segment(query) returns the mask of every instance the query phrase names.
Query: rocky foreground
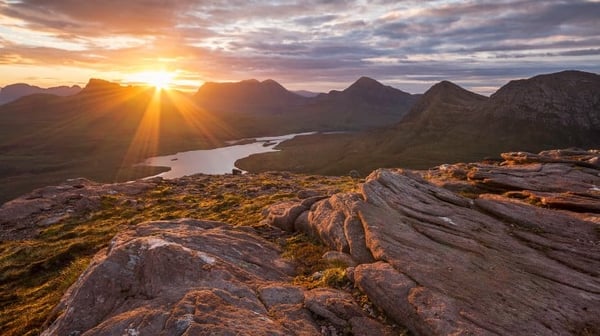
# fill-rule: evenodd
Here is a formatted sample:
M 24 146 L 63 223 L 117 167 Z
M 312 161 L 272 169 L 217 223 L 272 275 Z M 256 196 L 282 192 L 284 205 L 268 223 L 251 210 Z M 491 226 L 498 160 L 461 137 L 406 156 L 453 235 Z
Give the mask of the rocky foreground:
M 90 265 L 63 297 L 49 320 L 44 335 L 197 335 L 201 334 L 338 335 L 381 335 L 398 333 L 397 323 L 417 335 L 592 335 L 600 332 L 600 151 L 561 150 L 538 153 L 505 153 L 503 162 L 443 165 L 427 171 L 380 169 L 368 176 L 357 192 L 330 193 L 325 190 L 302 190 L 297 199 L 265 207 L 263 222 L 255 228 L 236 227 L 220 222 L 192 219 L 163 220 L 128 226 L 114 237 L 107 248 L 96 254 Z M 281 256 L 281 247 L 273 242 L 287 232 L 302 232 L 323 242 L 331 251 L 326 256 L 349 266 L 345 273 L 353 287 L 361 291 L 389 320 L 372 312 L 347 288 L 310 288 L 291 282 L 296 273 L 293 262 Z M 38 234 L 43 196 L 17 199 L 0 208 L 3 239 L 20 239 Z M 140 193 L 158 182 L 137 182 L 119 192 L 126 195 Z M 85 211 L 74 206 L 63 214 L 51 203 L 52 215 L 45 216 L 49 226 L 59 216 Z M 75 203 L 85 208 L 90 197 L 77 195 Z M 27 204 L 33 206 L 33 213 L 22 207 Z

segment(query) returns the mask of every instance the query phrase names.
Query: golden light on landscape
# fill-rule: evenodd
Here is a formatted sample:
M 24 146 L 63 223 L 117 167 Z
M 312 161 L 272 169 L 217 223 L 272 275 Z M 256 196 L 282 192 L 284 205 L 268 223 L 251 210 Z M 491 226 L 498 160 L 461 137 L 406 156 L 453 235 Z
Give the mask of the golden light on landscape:
M 174 79 L 176 74 L 172 72 L 162 71 L 145 71 L 137 73 L 131 75 L 126 78 L 127 82 L 137 83 L 141 83 L 153 86 L 158 89 L 169 89 Z

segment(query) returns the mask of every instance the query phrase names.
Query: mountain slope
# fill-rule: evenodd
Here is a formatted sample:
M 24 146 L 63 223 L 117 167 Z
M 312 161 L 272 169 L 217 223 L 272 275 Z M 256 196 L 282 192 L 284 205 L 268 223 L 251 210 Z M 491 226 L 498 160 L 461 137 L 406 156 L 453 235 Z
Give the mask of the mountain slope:
M 208 82 L 201 86 L 194 96 L 194 100 L 202 107 L 219 112 L 254 113 L 254 112 L 265 113 L 276 113 L 281 112 L 285 109 L 306 101 L 306 98 L 291 92 L 275 81 L 269 79 L 261 82 L 253 79 L 232 83 L 220 83 Z
M 400 121 L 419 97 L 382 84 L 375 80 L 367 77 L 362 77 L 343 91 L 331 91 L 326 94 L 321 94 L 311 100 L 307 106 L 303 106 L 299 113 L 305 118 L 309 118 L 315 125 L 323 124 L 332 130 L 364 130 L 372 128 L 389 126 Z
M 529 79 L 510 82 L 489 98 L 465 90 L 449 82 L 438 83 L 425 93 L 402 120 L 392 127 L 350 135 L 319 136 L 312 139 L 306 138 L 293 140 L 282 145 L 284 153 L 266 154 L 239 161 L 238 166 L 245 170 L 256 171 L 275 169 L 330 174 L 344 174 L 353 169 L 368 171 L 380 167 L 426 168 L 445 162 L 474 161 L 506 151 L 517 150 L 535 152 L 550 148 L 581 147 L 600 148 L 600 75 L 573 71 L 557 73 L 537 76 Z
M 532 122 L 546 126 L 556 127 L 557 126 L 572 127 L 584 129 L 600 129 L 600 75 L 578 71 L 565 71 L 559 73 L 540 75 L 529 79 L 512 81 L 501 88 L 490 97 L 489 104 L 482 110 L 495 119 L 508 119 Z
M 596 74 L 574 71 L 565 71 L 557 73 L 537 76 L 526 80 L 511 81 L 496 92 L 485 105 L 481 107 L 479 111 L 481 116 L 480 123 L 487 124 L 488 134 L 492 135 L 512 146 L 516 146 L 520 144 L 522 149 L 532 151 L 553 147 L 576 146 L 600 146 L 600 76 Z
M 312 97 L 305 97 L 289 91 L 280 84 L 272 80 L 259 81 L 254 79 L 233 83 L 206 83 L 198 91 L 193 98 L 199 106 L 216 113 L 226 119 L 237 120 L 247 135 L 254 136 L 271 133 L 275 130 L 288 132 L 307 131 L 337 131 L 360 130 L 390 125 L 399 121 L 419 97 L 388 86 L 366 77 L 362 77 L 343 91 L 332 91 Z
M 420 128 L 445 128 L 450 127 L 454 124 L 462 122 L 466 122 L 473 117 L 474 111 L 482 104 L 488 100 L 488 98 L 466 90 L 455 84 L 448 81 L 443 81 L 431 87 L 415 104 L 403 120 L 403 123 L 416 122 Z
M 36 187 L 50 183 L 57 183 L 69 178 L 84 176 L 106 182 L 129 179 L 146 175 L 157 170 L 130 166 L 150 156 L 213 146 L 226 136 L 228 130 L 212 116 L 198 109 L 181 94 L 176 92 L 160 93 L 149 87 L 126 87 L 100 80 L 91 80 L 80 93 L 73 96 L 63 97 L 48 95 L 31 95 L 0 107 L 0 182 L 4 186 L 0 195 L 0 202 Z
M 19 83 L 15 84 L 8 85 L 0 89 L 0 105 L 8 103 L 16 100 L 22 97 L 27 96 L 33 94 L 47 94 L 59 96 L 68 96 L 76 94 L 81 91 L 81 87 L 75 85 L 70 87 L 66 86 L 62 86 L 47 88 L 43 88 L 23 83 Z

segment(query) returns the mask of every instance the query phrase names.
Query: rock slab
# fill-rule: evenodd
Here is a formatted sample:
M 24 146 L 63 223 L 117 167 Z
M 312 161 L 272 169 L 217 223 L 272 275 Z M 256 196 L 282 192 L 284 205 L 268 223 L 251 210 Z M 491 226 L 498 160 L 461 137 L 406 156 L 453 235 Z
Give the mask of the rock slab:
M 415 172 L 396 169 L 381 169 L 373 172 L 362 186 L 361 193 L 339 194 L 314 204 L 306 216 L 300 216 L 306 223 L 299 227 L 309 234 L 318 237 L 333 250 L 348 253 L 360 264 L 352 270 L 352 281 L 380 308 L 396 321 L 418 335 L 556 335 L 600 333 L 600 223 L 597 210 L 600 170 L 591 164 L 598 151 L 577 152 L 577 157 L 571 160 L 567 152 L 550 152 L 537 155 L 506 154 L 513 161 L 497 165 L 476 164 L 443 170 L 454 172 L 445 178 L 443 172 Z M 552 210 L 548 205 L 537 206 L 520 197 L 511 197 L 515 192 L 534 194 L 548 198 L 552 195 L 561 195 L 573 202 L 585 198 L 581 206 L 565 209 L 563 200 L 562 206 Z M 444 178 L 456 185 L 460 183 L 480 192 L 472 200 L 439 186 Z M 431 183 L 421 176 L 435 174 L 436 183 Z M 501 190 L 494 194 L 485 190 Z
M 353 326 L 359 321 L 373 325 L 371 335 L 385 334 L 388 330 L 377 321 L 368 317 L 348 293 L 332 289 L 317 289 L 309 291 L 290 284 L 294 266 L 280 257 L 280 252 L 276 246 L 254 234 L 251 230 L 235 230 L 229 224 L 188 219 L 148 222 L 120 233 L 112 240 L 109 247 L 97 254 L 88 268 L 65 295 L 55 310 L 56 319 L 41 335 L 318 335 L 325 329 L 328 335 L 351 335 Z

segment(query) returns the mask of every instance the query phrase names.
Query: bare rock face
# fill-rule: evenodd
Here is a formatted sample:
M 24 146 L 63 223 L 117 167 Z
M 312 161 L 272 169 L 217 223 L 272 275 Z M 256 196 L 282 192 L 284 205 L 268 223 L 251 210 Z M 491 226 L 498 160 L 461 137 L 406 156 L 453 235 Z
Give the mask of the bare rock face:
M 130 183 L 104 184 L 98 183 L 83 178 L 69 179 L 59 186 L 50 186 L 37 189 L 28 194 L 3 204 L 0 208 L 0 241 L 25 239 L 37 235 L 39 229 L 75 215 L 81 215 L 100 208 L 102 196 L 118 194 L 124 195 L 126 199 L 132 199 L 144 192 L 156 186 L 154 182 L 141 180 Z
M 373 302 L 397 322 L 419 335 L 535 335 L 593 334 L 600 332 L 600 215 L 600 168 L 587 164 L 598 155 L 597 151 L 571 153 L 545 152 L 535 155 L 505 154 L 507 161 L 501 164 L 478 164 L 446 166 L 425 173 L 381 168 L 371 174 L 358 194 L 338 194 L 314 204 L 307 213 L 297 218 L 305 223 L 298 227 L 319 238 L 334 250 L 350 254 L 359 264 L 351 272 L 351 279 Z M 464 197 L 443 187 L 448 182 L 454 190 L 471 190 L 473 199 Z
M 359 319 L 374 326 L 371 335 L 387 329 L 364 313 L 350 295 L 338 290 L 319 290 L 307 291 L 289 283 L 294 270 L 293 266 L 281 258 L 276 246 L 253 234 L 251 230 L 239 231 L 226 224 L 214 222 L 183 219 L 175 221 L 148 222 L 116 235 L 108 248 L 97 254 L 89 267 L 65 295 L 55 312 L 58 317 L 42 335 L 315 335 L 321 333 L 321 329 L 334 330 L 333 334 L 346 334 Z

